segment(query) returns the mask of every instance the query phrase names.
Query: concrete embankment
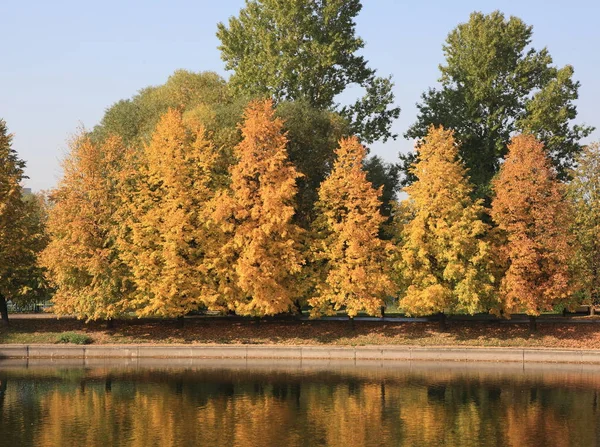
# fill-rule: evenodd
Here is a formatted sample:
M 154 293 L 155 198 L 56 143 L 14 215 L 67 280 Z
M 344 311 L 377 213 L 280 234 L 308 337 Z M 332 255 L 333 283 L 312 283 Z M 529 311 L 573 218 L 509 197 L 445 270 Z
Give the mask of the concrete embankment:
M 356 362 L 383 361 L 443 361 L 468 362 L 554 363 L 577 363 L 600 364 L 600 350 L 568 350 L 523 348 L 431 347 L 385 346 L 293 346 L 243 345 L 94 345 L 83 346 L 61 345 L 0 345 L 0 359 L 182 359 L 238 359 L 242 360 L 261 359 L 330 360 L 347 360 Z

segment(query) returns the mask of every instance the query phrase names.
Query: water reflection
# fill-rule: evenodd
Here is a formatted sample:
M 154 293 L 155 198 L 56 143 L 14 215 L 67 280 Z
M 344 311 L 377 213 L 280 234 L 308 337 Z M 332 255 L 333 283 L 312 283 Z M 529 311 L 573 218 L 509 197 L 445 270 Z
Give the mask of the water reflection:
M 269 362 L 268 366 L 246 365 L 227 367 L 220 365 L 181 368 L 155 367 L 130 367 L 60 368 L 8 366 L 0 361 L 0 445 L 15 446 L 217 446 L 434 446 L 438 445 L 459 446 L 594 446 L 600 439 L 598 404 L 600 373 L 593 367 L 530 369 L 503 369 L 496 366 L 473 366 L 405 364 L 393 368 L 377 367 L 285 367 Z

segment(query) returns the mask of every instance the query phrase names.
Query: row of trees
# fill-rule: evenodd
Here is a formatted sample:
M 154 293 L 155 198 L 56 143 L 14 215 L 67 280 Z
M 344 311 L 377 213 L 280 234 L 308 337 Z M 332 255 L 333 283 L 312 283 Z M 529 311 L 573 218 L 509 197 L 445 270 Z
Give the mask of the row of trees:
M 536 316 L 560 303 L 567 305 L 577 291 L 597 298 L 598 226 L 598 147 L 590 147 L 583 153 L 568 194 L 542 144 L 530 134 L 513 137 L 499 173 L 492 184 L 493 198 L 489 209 L 476 197 L 452 130 L 432 126 L 418 147 L 418 160 L 413 166 L 414 183 L 405 189 L 411 198 L 396 206 L 387 233 L 394 236 L 390 241 L 382 238 L 381 190 L 368 181 L 364 167 L 366 150 L 356 137 L 340 139 L 330 175 L 319 186 L 314 219 L 308 229 L 294 221 L 298 179 L 303 176 L 289 159 L 283 121 L 277 117 L 271 101 L 253 101 L 245 110 L 228 182 L 224 182 L 218 168 L 219 152 L 204 127 L 185 122 L 180 111 L 168 110 L 160 120 L 149 142 L 139 150 L 114 136 L 98 144 L 85 134 L 75 141 L 65 167 L 65 176 L 56 191 L 48 225 L 51 241 L 41 257 L 57 289 L 54 299 L 56 312 L 109 320 L 130 311 L 140 316 L 156 315 L 178 317 L 201 307 L 244 315 L 262 316 L 297 311 L 309 304 L 313 317 L 344 309 L 351 318 L 361 312 L 378 316 L 388 297 L 399 297 L 399 306 L 410 315 L 489 312 L 506 315 L 520 310 Z
M 233 74 L 229 82 L 214 73 L 176 72 L 164 85 L 146 88 L 109 108 L 98 126 L 76 138 L 64 166 L 64 178 L 52 195 L 48 225 L 51 241 L 41 259 L 57 289 L 56 310 L 89 318 L 111 318 L 133 309 L 139 315 L 181 315 L 200 306 L 257 315 L 277 313 L 311 304 L 314 316 L 344 307 L 351 316 L 362 310 L 376 314 L 385 296 L 401 296 L 401 306 L 413 314 L 490 310 L 508 313 L 520 308 L 534 315 L 579 290 L 579 299 L 598 300 L 597 193 L 593 183 L 598 174 L 597 147 L 582 148 L 580 142 L 593 128 L 572 124 L 579 85 L 573 78 L 573 67 L 555 68 L 547 50 L 530 49 L 532 29 L 517 18 L 475 13 L 447 36 L 440 89 L 424 94 L 418 119 L 405 136 L 419 139 L 417 150 L 396 166 L 371 156 L 362 144 L 395 137 L 390 126 L 397 115 L 390 78 L 381 78 L 357 52 L 365 45 L 355 32 L 355 19 L 361 8 L 360 0 L 298 1 L 292 7 L 273 0 L 249 1 L 238 17 L 218 26 L 222 57 Z M 23 165 L 10 150 L 10 140 L 4 128 L 7 166 L 12 163 L 19 175 L 4 175 L 9 185 L 20 184 Z M 338 105 L 335 98 L 352 85 L 360 85 L 366 94 L 352 105 Z M 14 280 L 0 295 L 13 300 L 32 295 L 32 287 L 16 289 Z M 14 275 L 15 258 L 6 256 L 1 281 Z M 411 200 L 395 204 L 401 175 Z M 22 195 L 18 185 L 4 194 L 7 203 Z M 29 260 L 46 245 L 47 236 L 40 236 Z M 36 270 L 29 278 L 40 278 L 40 267 L 29 261 L 20 264 Z M 20 220 L 6 211 L 6 228 Z M 35 215 L 44 220 L 44 210 L 37 206 Z M 574 227 L 563 219 L 573 216 L 577 221 Z M 7 246 L 17 239 L 3 236 Z M 275 99 L 273 105 L 255 97 Z
M 160 120 L 148 144 L 140 149 L 125 145 L 117 136 L 95 144 L 87 134 L 74 141 L 65 166 L 65 175 L 54 194 L 48 227 L 51 240 L 41 259 L 57 288 L 54 299 L 56 312 L 109 320 L 131 310 L 140 315 L 182 316 L 203 306 L 244 315 L 270 315 L 298 309 L 310 300 L 316 315 L 344 307 L 352 317 L 362 310 L 377 314 L 386 295 L 394 293 L 386 272 L 386 243 L 379 239 L 381 202 L 362 168 L 367 152 L 356 138 L 342 139 L 330 175 L 318 190 L 317 215 L 310 230 L 294 221 L 298 180 L 302 175 L 287 157 L 288 142 L 281 119 L 276 117 L 271 100 L 251 102 L 245 112 L 241 131 L 242 139 L 233 152 L 237 162 L 231 165 L 229 185 L 223 185 L 219 168 L 219 154 L 204 127 L 185 123 L 181 112 L 169 109 Z

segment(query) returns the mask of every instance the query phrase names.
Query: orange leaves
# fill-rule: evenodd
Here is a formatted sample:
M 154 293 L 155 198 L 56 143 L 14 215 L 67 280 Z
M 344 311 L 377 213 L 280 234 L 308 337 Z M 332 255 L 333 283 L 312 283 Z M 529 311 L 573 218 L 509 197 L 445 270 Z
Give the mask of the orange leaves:
M 209 216 L 206 204 L 214 195 L 210 187 L 216 153 L 201 127 L 192 133 L 185 127 L 180 113 L 170 109 L 160 120 L 149 144 L 145 146 L 140 165 L 135 189 L 125 189 L 123 198 L 129 209 L 124 218 L 130 231 L 118 240 L 123 249 L 123 259 L 131 269 L 136 289 L 134 307 L 139 315 L 181 316 L 192 310 L 196 310 L 204 303 L 203 294 L 206 284 L 206 272 L 203 262 L 206 241 L 210 240 L 206 226 Z
M 400 304 L 409 314 L 424 315 L 440 312 L 452 313 L 457 312 L 473 313 L 494 307 L 494 278 L 491 272 L 491 246 L 484 238 L 488 228 L 482 220 L 484 210 L 482 204 L 471 199 L 472 188 L 467 179 L 465 169 L 458 160 L 458 150 L 452 131 L 431 127 L 427 136 L 418 146 L 419 161 L 412 169 L 418 180 L 405 190 L 411 196 L 403 213 L 412 217 L 403 227 L 401 252 L 397 268 L 400 272 L 406 290 Z
M 572 255 L 571 238 L 568 231 L 571 212 L 564 198 L 565 192 L 564 186 L 558 181 L 542 145 L 532 135 L 521 135 L 514 138 L 509 146 L 509 152 L 497 178 L 493 183 L 495 195 L 492 205 L 492 216 L 501 231 L 505 232 L 507 243 L 501 248 L 509 264 L 501 285 L 506 312 L 524 310 L 531 315 L 539 315 L 542 311 L 550 310 L 553 304 L 571 293 L 568 265 Z
M 388 275 L 388 252 L 392 250 L 391 246 L 378 238 L 379 229 L 384 220 L 379 211 L 381 204 L 379 198 L 381 191 L 373 188 L 362 168 L 366 151 L 356 137 L 341 140 L 331 175 L 321 184 L 317 206 L 320 213 L 317 226 L 322 235 L 315 241 L 313 251 L 317 262 L 324 263 L 323 279 L 317 285 L 317 295 L 308 301 L 313 307 L 313 316 L 331 312 L 345 306 L 348 315 L 352 317 L 362 310 L 374 316 L 379 314 L 385 298 L 393 293 L 393 287 Z
M 54 311 L 60 314 L 72 314 L 89 319 L 103 319 L 112 318 L 122 313 L 129 305 L 128 271 L 121 261 L 116 241 L 121 222 L 118 216 L 122 206 L 118 194 L 119 177 L 124 167 L 127 151 L 119 138 L 111 137 L 101 144 L 95 144 L 87 136 L 80 136 L 71 143 L 71 150 L 64 162 L 64 175 L 53 195 L 54 205 L 50 208 L 47 227 L 51 240 L 41 256 L 41 262 L 48 270 L 50 279 L 57 288 L 54 298 Z
M 235 309 L 237 313 L 248 315 L 272 315 L 290 310 L 297 297 L 297 276 L 304 261 L 299 249 L 299 236 L 301 231 L 292 221 L 296 191 L 296 179 L 301 176 L 288 160 L 286 151 L 287 139 L 283 132 L 283 122 L 275 117 L 271 101 L 257 101 L 250 104 L 244 115 L 244 122 L 241 128 L 243 139 L 234 152 L 239 162 L 231 168 L 231 184 L 229 192 L 221 192 L 215 199 L 213 218 L 223 233 L 223 243 L 215 254 L 221 260 L 215 260 L 218 270 L 217 274 L 226 282 L 234 283 L 227 298 L 229 307 Z

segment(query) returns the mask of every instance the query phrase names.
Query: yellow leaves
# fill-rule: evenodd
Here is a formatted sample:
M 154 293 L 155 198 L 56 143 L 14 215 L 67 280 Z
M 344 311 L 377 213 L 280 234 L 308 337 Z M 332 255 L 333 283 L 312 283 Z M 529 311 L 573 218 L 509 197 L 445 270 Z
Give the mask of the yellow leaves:
M 253 315 L 270 315 L 288 311 L 292 308 L 297 297 L 297 274 L 304 262 L 298 243 L 301 230 L 292 223 L 296 191 L 296 179 L 301 176 L 287 159 L 287 140 L 283 132 L 283 122 L 275 117 L 271 101 L 255 101 L 246 109 L 241 130 L 243 139 L 234 152 L 239 162 L 231 168 L 230 194 L 221 193 L 217 196 L 212 217 L 223 233 L 223 243 L 218 254 L 223 260 L 217 273 L 220 277 L 234 282 L 236 286 L 228 289 L 233 292 L 225 299 L 237 313 Z
M 214 196 L 211 187 L 213 166 L 217 156 L 202 127 L 197 125 L 194 132 L 189 131 L 184 124 L 180 113 L 170 109 L 160 120 L 150 142 L 144 149 L 134 190 L 124 190 L 123 200 L 128 203 L 129 213 L 125 219 L 131 232 L 120 239 L 124 260 L 130 266 L 136 287 L 136 311 L 140 315 L 180 316 L 197 309 L 204 303 L 202 296 L 208 282 L 202 266 L 205 247 L 204 243 L 211 240 L 208 227 L 209 215 L 206 204 Z
M 54 299 L 56 313 L 73 314 L 88 319 L 111 318 L 121 314 L 128 305 L 127 270 L 119 259 L 119 251 L 115 243 L 120 226 L 118 216 L 122 205 L 117 194 L 120 173 L 124 166 L 127 149 L 122 146 L 120 139 L 112 137 L 101 144 L 94 144 L 87 136 L 81 136 L 71 143 L 71 150 L 64 162 L 64 175 L 57 188 L 52 194 L 54 205 L 50 208 L 47 227 L 51 240 L 41 256 L 41 264 L 48 269 L 50 279 L 57 288 Z
M 319 201 L 316 206 L 320 212 L 316 230 L 324 235 L 324 239 L 314 241 L 313 246 L 314 256 L 318 262 L 324 263 L 323 280 L 317 283 L 317 295 L 309 300 L 312 307 L 311 316 L 328 314 L 343 307 L 351 317 L 362 311 L 375 315 L 380 314 L 384 299 L 393 293 L 393 286 L 388 276 L 387 252 L 390 248 L 387 243 L 378 238 L 379 229 L 384 220 L 379 211 L 381 190 L 375 190 L 366 178 L 366 174 L 362 168 L 366 151 L 356 138 L 348 138 L 341 141 L 336 153 L 336 158 L 331 175 L 322 184 L 319 190 Z
M 419 160 L 412 169 L 418 180 L 405 190 L 411 196 L 405 205 L 401 216 L 412 215 L 412 219 L 402 225 L 402 244 L 397 269 L 407 290 L 399 303 L 408 314 L 421 315 L 442 312 L 463 312 L 472 313 L 494 306 L 494 289 L 489 272 L 491 265 L 489 245 L 483 238 L 489 228 L 481 219 L 484 210 L 480 202 L 471 200 L 472 188 L 466 177 L 466 171 L 458 160 L 458 148 L 454 140 L 452 131 L 431 127 L 427 136 L 418 146 Z

